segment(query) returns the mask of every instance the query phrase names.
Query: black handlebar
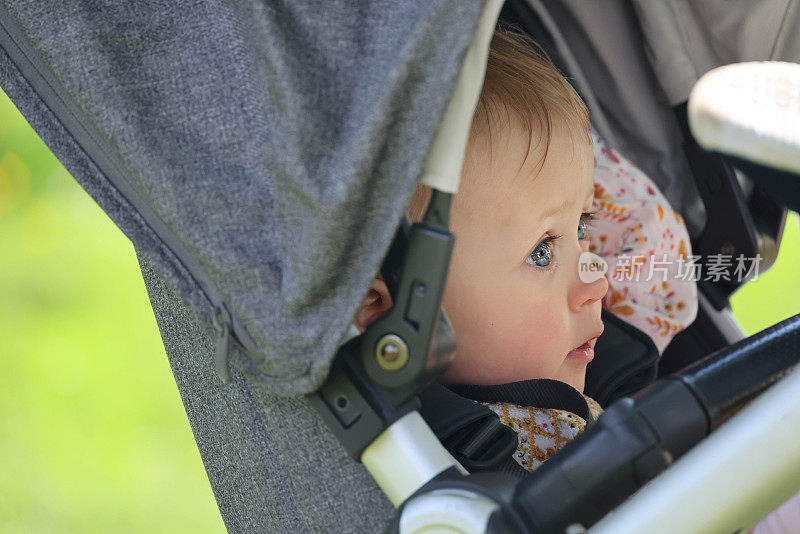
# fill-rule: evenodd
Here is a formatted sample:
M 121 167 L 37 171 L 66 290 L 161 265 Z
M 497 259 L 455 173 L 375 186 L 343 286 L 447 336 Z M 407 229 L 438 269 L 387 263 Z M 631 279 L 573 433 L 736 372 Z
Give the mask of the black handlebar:
M 523 517 L 529 533 L 563 532 L 576 522 L 588 528 L 686 452 L 744 405 L 787 373 L 800 362 L 800 314 L 711 355 L 682 371 L 652 385 L 633 398 L 625 398 L 616 402 L 601 415 L 598 422 L 519 483 L 509 506 L 517 517 Z

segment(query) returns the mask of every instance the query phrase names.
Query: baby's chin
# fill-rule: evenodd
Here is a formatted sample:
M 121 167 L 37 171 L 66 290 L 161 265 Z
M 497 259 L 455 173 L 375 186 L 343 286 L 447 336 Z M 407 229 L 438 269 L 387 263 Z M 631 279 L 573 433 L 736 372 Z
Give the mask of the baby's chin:
M 565 383 L 571 386 L 579 392 L 583 393 L 585 385 L 586 369 L 586 364 L 574 365 L 568 365 L 566 361 L 565 364 L 554 379 Z

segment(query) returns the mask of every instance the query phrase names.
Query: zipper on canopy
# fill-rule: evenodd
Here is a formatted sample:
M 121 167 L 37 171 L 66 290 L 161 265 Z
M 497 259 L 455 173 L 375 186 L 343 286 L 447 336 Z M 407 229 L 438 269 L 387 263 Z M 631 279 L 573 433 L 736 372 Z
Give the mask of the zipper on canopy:
M 215 309 L 213 317 L 214 326 L 218 333 L 215 352 L 215 367 L 218 375 L 223 382 L 227 384 L 231 382 L 228 364 L 231 328 L 231 315 L 224 303 Z

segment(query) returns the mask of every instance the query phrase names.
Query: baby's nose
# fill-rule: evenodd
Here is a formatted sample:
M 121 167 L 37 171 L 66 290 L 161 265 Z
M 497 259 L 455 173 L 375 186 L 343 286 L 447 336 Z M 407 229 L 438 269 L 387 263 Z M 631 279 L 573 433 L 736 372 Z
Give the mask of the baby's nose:
M 584 284 L 586 286 L 586 298 L 588 304 L 601 299 L 604 297 L 608 290 L 609 285 L 606 277 L 604 276 L 588 284 Z
M 571 308 L 575 311 L 579 311 L 585 307 L 590 305 L 602 299 L 608 290 L 608 282 L 605 276 L 601 276 L 587 283 L 577 279 L 570 295 L 570 302 Z
M 599 300 L 603 298 L 606 294 L 609 288 L 608 279 L 604 276 L 588 285 L 592 286 L 593 295 L 592 300 Z
M 608 289 L 608 282 L 605 275 L 608 270 L 608 264 L 599 256 L 591 252 L 585 251 L 579 257 L 577 273 L 578 275 L 573 283 L 574 285 L 571 290 L 570 301 L 571 306 L 578 311 L 585 306 L 593 303 L 603 298 Z

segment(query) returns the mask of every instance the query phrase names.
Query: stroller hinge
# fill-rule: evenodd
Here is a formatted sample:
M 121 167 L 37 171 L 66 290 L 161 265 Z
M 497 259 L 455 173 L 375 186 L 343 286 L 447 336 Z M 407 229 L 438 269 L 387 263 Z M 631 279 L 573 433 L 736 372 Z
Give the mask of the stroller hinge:
M 215 358 L 214 357 L 216 371 L 222 382 L 226 384 L 231 382 L 228 364 L 231 333 L 231 316 L 226 306 L 223 304 L 215 308 L 213 318 L 214 327 L 219 334 L 216 341 Z

